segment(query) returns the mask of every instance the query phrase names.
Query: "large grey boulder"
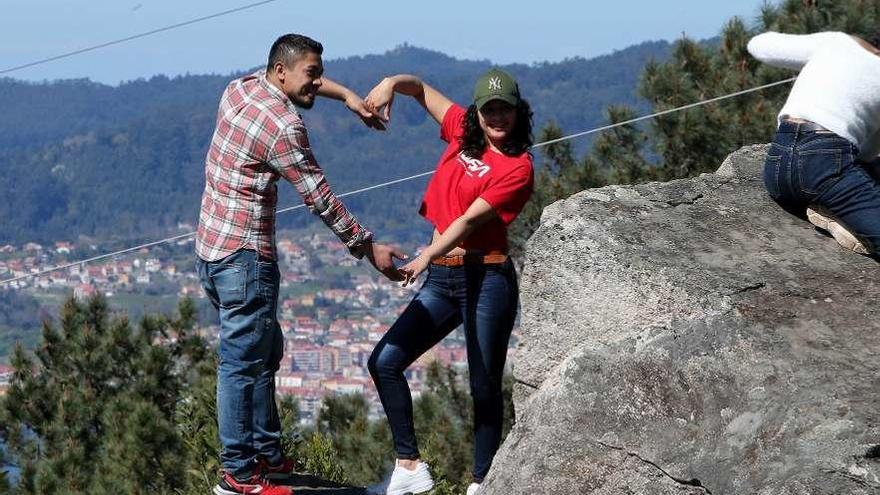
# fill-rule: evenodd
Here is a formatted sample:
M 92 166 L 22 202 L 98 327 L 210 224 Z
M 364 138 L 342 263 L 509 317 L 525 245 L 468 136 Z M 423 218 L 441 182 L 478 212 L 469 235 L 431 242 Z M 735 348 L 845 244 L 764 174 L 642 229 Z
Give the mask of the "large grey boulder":
M 880 493 L 880 265 L 873 259 L 845 251 L 805 221 L 784 212 L 766 196 L 760 177 L 766 146 L 754 146 L 733 153 L 716 173 L 667 183 L 608 187 L 582 192 L 546 208 L 540 228 L 529 241 L 521 283 L 522 319 L 520 344 L 514 365 L 517 423 L 500 450 L 481 494 L 803 494 Z

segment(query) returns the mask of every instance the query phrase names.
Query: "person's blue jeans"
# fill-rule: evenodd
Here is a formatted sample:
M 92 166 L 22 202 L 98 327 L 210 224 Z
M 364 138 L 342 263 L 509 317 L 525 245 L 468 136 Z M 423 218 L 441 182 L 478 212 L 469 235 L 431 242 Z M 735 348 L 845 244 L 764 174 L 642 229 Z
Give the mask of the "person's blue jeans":
M 219 361 L 217 391 L 217 412 L 221 447 L 221 467 L 237 478 L 244 479 L 255 472 L 257 456 L 264 457 L 271 465 L 281 462 L 280 424 L 275 398 L 275 373 L 279 368 L 283 350 L 283 338 L 276 316 L 280 274 L 276 261 L 261 260 L 255 251 L 242 249 L 218 261 L 209 263 L 197 258 L 197 269 L 202 286 L 219 313 L 220 326 Z
M 408 366 L 457 327 L 464 323 L 471 393 L 474 403 L 474 433 L 475 455 L 473 473 L 475 480 L 481 481 L 486 475 L 501 441 L 503 414 L 502 380 L 509 340 L 517 312 L 518 294 L 516 275 L 510 260 L 503 264 L 485 265 L 469 265 L 454 268 L 431 265 L 423 286 L 398 319 L 376 346 L 369 360 L 368 365 L 391 428 L 396 454 L 399 459 L 416 459 L 420 457 L 414 429 L 412 397 L 404 373 Z
M 782 122 L 771 145 L 764 167 L 764 182 L 769 195 L 786 210 L 803 218 L 806 207 L 813 204 L 822 206 L 837 218 L 839 222 L 858 237 L 869 251 L 875 252 L 880 245 L 880 185 L 856 159 L 860 151 L 853 143 L 829 131 L 804 131 L 798 123 Z

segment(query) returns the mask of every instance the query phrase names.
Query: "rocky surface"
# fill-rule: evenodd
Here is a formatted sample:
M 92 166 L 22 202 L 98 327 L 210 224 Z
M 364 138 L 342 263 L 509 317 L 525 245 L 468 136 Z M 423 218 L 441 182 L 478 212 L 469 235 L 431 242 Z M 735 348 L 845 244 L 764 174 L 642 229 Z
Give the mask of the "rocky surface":
M 515 365 L 517 422 L 498 454 L 482 494 L 801 494 L 880 494 L 880 265 L 876 260 L 845 251 L 805 221 L 784 212 L 765 195 L 760 176 L 766 146 L 754 146 L 733 153 L 717 172 L 692 179 L 632 186 L 612 186 L 582 192 L 546 208 L 540 228 L 529 242 L 521 283 L 522 335 Z

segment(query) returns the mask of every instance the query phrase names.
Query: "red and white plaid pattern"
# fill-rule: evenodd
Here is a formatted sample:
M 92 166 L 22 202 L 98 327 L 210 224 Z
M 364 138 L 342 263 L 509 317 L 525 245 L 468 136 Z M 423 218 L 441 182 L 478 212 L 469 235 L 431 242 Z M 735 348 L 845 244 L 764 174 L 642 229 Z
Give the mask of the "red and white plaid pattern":
M 291 182 L 311 211 L 320 216 L 325 223 L 354 254 L 365 241 L 372 239 L 372 233 L 362 227 L 330 189 L 323 172 L 311 152 L 306 128 L 294 105 L 281 90 L 271 84 L 262 71 L 230 82 L 221 98 L 216 127 L 206 159 L 206 184 L 202 199 L 196 242 L 196 254 L 205 261 L 219 260 L 242 248 L 254 249 L 262 256 L 277 260 L 274 237 L 277 196 L 277 180 L 282 177 Z

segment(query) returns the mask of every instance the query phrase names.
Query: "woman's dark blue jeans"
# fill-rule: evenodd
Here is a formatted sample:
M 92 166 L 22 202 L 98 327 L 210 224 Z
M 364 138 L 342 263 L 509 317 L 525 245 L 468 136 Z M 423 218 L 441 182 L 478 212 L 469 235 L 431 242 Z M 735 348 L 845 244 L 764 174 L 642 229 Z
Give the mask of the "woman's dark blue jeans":
M 839 222 L 858 237 L 869 251 L 875 252 L 880 245 L 880 186 L 857 160 L 859 149 L 849 141 L 829 131 L 805 131 L 800 124 L 782 121 L 767 156 L 764 171 L 764 182 L 770 196 L 788 211 L 803 217 L 805 208 L 813 204 L 821 206 L 835 216 Z
M 407 367 L 462 323 L 464 324 L 471 392 L 474 403 L 474 432 L 475 454 L 473 476 L 478 482 L 485 477 L 501 441 L 503 412 L 502 380 L 509 339 L 517 312 L 518 290 L 514 267 L 509 259 L 505 264 L 476 264 L 459 267 L 430 266 L 425 283 L 398 319 L 377 345 L 370 358 L 368 365 L 391 428 L 396 453 L 399 459 L 416 459 L 420 456 L 414 431 L 412 398 L 404 373 Z

